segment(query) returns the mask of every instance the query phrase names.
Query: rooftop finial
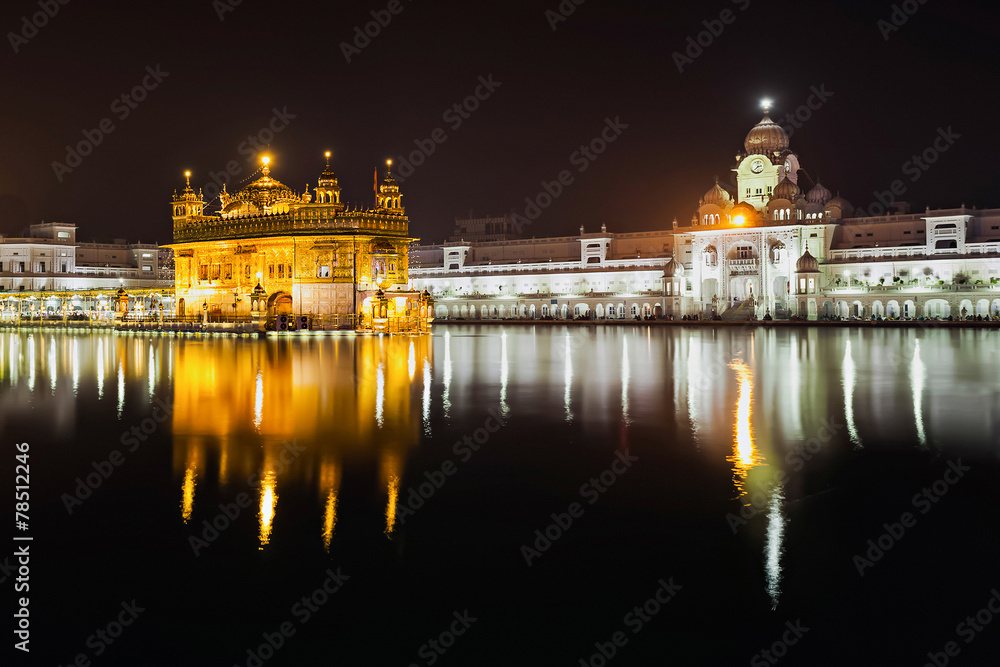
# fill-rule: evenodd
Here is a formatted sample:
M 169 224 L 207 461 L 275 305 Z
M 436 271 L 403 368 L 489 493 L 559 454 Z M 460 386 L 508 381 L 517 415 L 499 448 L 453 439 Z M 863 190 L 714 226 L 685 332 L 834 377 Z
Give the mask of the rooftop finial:
M 331 156 L 331 151 L 327 150 L 329 151 L 325 151 L 326 165 L 328 169 Z
M 391 178 L 391 170 L 392 160 L 387 158 L 386 162 L 387 168 L 387 178 Z
M 191 173 L 189 170 L 184 172 L 184 175 L 186 179 L 186 184 L 187 188 L 190 188 L 190 179 Z
M 769 98 L 763 98 L 760 104 L 763 109 L 765 114 L 767 114 L 773 103 Z
M 269 167 L 270 157 L 265 155 L 261 159 L 263 165 L 262 173 L 265 177 L 269 175 Z

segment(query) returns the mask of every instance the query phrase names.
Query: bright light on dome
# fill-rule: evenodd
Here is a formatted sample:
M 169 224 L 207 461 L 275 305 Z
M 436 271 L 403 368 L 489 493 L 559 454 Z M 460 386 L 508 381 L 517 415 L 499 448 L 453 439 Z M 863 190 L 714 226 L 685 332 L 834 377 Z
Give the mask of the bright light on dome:
M 769 98 L 765 98 L 761 100 L 761 106 L 764 110 L 766 112 L 769 110 L 772 105 L 772 100 L 768 99 Z
M 184 173 L 185 177 L 190 177 L 191 173 L 190 171 L 185 171 Z
M 268 165 L 270 161 L 270 158 L 267 156 L 263 156 L 261 159 L 263 164 L 266 165 Z
M 331 153 L 330 151 L 326 151 L 325 153 L 325 157 L 327 158 L 331 157 Z
M 732 221 L 734 225 L 739 225 L 737 226 L 743 225 L 746 221 L 745 216 L 741 215 L 736 215 L 738 216 L 734 217 Z

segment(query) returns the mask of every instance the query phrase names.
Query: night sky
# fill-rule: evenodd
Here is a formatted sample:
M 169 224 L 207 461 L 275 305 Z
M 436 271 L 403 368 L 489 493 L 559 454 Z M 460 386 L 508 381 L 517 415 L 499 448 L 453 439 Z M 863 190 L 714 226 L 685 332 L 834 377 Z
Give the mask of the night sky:
M 11 235 L 38 220 L 76 222 L 82 238 L 170 242 L 170 196 L 190 168 L 196 188 L 235 159 L 239 172 L 231 182 L 246 181 L 259 167 L 246 138 L 259 136 L 278 111 L 294 116 L 271 140 L 272 175 L 297 191 L 316 181 L 329 148 L 346 203 L 371 206 L 374 167 L 416 150 L 415 139 L 446 138 L 401 185 L 413 235 L 434 243 L 448 234 L 456 216 L 519 212 L 565 169 L 574 179 L 524 233 L 539 236 L 575 233 L 581 223 L 594 231 L 604 221 L 612 232 L 667 228 L 674 216 L 686 222 L 717 174 L 725 182 L 746 133 L 760 118 L 759 99 L 773 98 L 775 121 L 807 102 L 813 88 L 832 93 L 794 133 L 791 143 L 809 174 L 862 207 L 901 177 L 914 207 L 998 206 L 996 152 L 997 3 L 906 2 L 915 13 L 894 31 L 887 28 L 894 7 L 888 2 L 788 2 L 745 0 L 693 3 L 583 2 L 552 29 L 546 10 L 558 11 L 559 0 L 461 3 L 399 0 L 398 14 L 387 14 L 387 1 L 313 3 L 207 0 L 160 3 L 92 3 L 72 0 L 59 8 L 37 31 L 22 20 L 40 11 L 38 0 L 9 0 L 2 7 L 0 127 L 0 232 Z M 949 126 L 960 137 L 913 183 L 903 166 Z M 573 152 L 600 135 L 608 117 L 628 126 L 584 171 Z M 727 9 L 731 22 L 679 72 L 674 58 Z M 392 19 L 348 63 L 340 44 L 355 41 L 355 28 L 373 21 L 372 10 Z M 470 95 L 488 77 L 499 84 L 467 118 L 444 113 Z M 102 141 L 69 172 L 56 167 L 84 137 L 85 130 Z M 132 109 L 120 99 L 145 79 L 152 87 Z M 147 67 L 165 73 L 159 82 L 147 75 Z M 94 133 L 106 117 L 111 133 Z

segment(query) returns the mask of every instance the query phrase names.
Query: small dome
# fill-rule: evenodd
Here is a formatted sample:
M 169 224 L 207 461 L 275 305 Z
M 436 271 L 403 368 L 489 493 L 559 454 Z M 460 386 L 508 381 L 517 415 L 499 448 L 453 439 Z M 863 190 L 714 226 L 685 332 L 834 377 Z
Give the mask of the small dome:
M 785 199 L 792 202 L 796 202 L 799 198 L 801 194 L 801 189 L 786 176 L 779 183 L 775 188 L 770 199 Z
M 665 267 L 664 272 L 665 276 L 669 278 L 674 277 L 683 277 L 685 269 L 682 264 L 672 257 Z
M 819 266 L 818 261 L 807 249 L 799 259 L 796 261 L 796 273 L 819 273 Z
M 853 205 L 845 199 L 839 196 L 839 194 L 825 203 L 825 208 L 828 212 L 833 207 L 839 208 L 841 213 L 840 217 L 843 218 L 849 217 L 851 213 L 853 213 L 854 209 Z
M 756 154 L 779 153 L 789 147 L 789 140 L 786 131 L 779 125 L 773 122 L 766 112 L 761 121 L 750 130 L 745 139 L 744 146 L 748 154 Z
M 716 178 L 715 184 L 710 190 L 706 192 L 703 198 L 704 205 L 705 204 L 725 205 L 724 204 L 732 201 L 732 197 L 729 192 L 728 192 L 718 184 L 718 178 Z
M 806 195 L 806 199 L 809 203 L 824 204 L 832 198 L 832 193 L 820 183 L 817 181 L 816 185 L 810 189 Z

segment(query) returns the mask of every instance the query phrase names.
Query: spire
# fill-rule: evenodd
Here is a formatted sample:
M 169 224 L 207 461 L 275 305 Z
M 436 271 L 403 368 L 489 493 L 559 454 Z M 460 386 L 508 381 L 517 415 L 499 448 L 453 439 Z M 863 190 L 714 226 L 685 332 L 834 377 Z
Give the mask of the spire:
M 325 155 L 326 161 L 326 169 L 329 170 L 330 166 L 331 151 L 327 150 L 324 155 Z
M 269 167 L 270 157 L 265 155 L 261 158 L 262 164 L 263 162 L 262 175 L 265 177 L 269 176 L 270 171 Z

